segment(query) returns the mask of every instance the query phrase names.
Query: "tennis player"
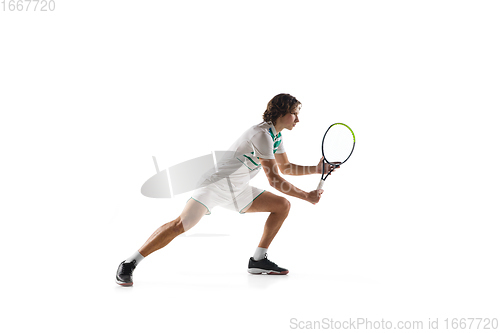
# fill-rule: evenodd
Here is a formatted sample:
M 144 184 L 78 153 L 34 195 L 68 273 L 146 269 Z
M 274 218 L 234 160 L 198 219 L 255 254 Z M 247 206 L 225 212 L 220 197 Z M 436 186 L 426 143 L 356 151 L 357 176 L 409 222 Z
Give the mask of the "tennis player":
M 222 159 L 217 168 L 204 175 L 200 181 L 200 188 L 194 191 L 191 198 L 187 202 L 180 216 L 158 228 L 140 249 L 127 259 L 120 263 L 116 275 L 116 282 L 123 286 L 133 286 L 133 273 L 138 264 L 146 257 L 170 243 L 173 239 L 196 225 L 204 215 L 211 214 L 214 207 L 219 206 L 242 213 L 266 212 L 270 213 L 265 224 L 262 238 L 248 264 L 248 272 L 252 274 L 288 274 L 288 270 L 280 267 L 267 258 L 267 250 L 290 211 L 290 203 L 286 198 L 249 185 L 249 181 L 263 168 L 271 186 L 284 194 L 299 198 L 314 204 L 319 202 L 323 190 L 304 191 L 296 187 L 281 177 L 279 171 L 285 175 L 304 175 L 321 173 L 322 159 L 316 166 L 303 166 L 290 163 L 284 148 L 282 133 L 283 129 L 292 130 L 298 123 L 301 104 L 296 98 L 288 94 L 279 94 L 269 101 L 261 123 L 251 127 L 238 138 Z

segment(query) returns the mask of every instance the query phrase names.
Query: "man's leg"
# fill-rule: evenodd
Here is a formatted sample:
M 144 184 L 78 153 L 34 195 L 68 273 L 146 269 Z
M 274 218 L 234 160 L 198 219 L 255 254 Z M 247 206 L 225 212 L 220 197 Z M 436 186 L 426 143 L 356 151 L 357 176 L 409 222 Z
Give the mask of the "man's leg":
M 256 198 L 250 206 L 242 212 L 248 213 L 259 212 L 270 212 L 270 214 L 265 225 L 263 234 L 258 247 L 264 248 L 268 248 L 288 215 L 290 208 L 290 203 L 286 198 L 278 196 L 270 192 L 266 191 Z
M 183 211 L 179 217 L 172 221 L 163 225 L 156 230 L 139 250 L 140 254 L 145 257 L 169 244 L 174 238 L 188 230 L 198 223 L 207 211 L 206 207 L 200 203 L 192 199 L 187 202 Z
M 172 221 L 161 226 L 153 233 L 142 247 L 130 258 L 122 262 L 118 269 L 116 277 L 116 282 L 121 285 L 126 286 L 130 286 L 133 284 L 132 279 L 132 274 L 136 267 L 139 260 L 134 258 L 139 256 L 141 260 L 145 257 L 169 244 L 174 238 L 188 230 L 198 223 L 207 212 L 207 208 L 200 203 L 190 198 L 183 211 L 179 217 Z
M 249 272 L 255 274 L 279 274 L 284 275 L 288 273 L 288 270 L 279 267 L 275 264 L 267 259 L 267 250 L 288 215 L 290 208 L 290 204 L 287 199 L 266 191 L 256 198 L 250 206 L 244 211 L 245 213 L 260 212 L 268 212 L 270 213 L 264 227 L 264 231 L 257 249 L 254 255 L 249 262 Z

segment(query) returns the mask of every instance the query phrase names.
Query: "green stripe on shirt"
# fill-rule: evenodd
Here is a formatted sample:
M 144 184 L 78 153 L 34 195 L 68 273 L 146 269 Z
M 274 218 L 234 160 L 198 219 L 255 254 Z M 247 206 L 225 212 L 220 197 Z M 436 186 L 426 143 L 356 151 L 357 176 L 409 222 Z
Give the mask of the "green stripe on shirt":
M 273 129 L 269 128 L 269 132 L 273 140 L 275 140 L 275 137 L 273 133 L 272 134 L 272 130 Z
M 255 166 L 259 166 L 259 164 L 255 163 L 252 158 L 246 155 L 242 155 L 251 161 Z

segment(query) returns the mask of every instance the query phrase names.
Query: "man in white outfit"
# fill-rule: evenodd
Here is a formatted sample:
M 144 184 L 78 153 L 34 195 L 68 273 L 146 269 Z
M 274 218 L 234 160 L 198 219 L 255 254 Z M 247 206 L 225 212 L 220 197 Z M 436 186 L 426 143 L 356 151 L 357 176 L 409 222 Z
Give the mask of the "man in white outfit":
M 196 225 L 204 215 L 209 215 L 214 207 L 219 206 L 242 213 L 265 212 L 269 213 L 260 242 L 253 256 L 249 259 L 248 272 L 254 274 L 288 274 L 288 270 L 280 267 L 267 258 L 267 250 L 290 211 L 290 202 L 285 198 L 249 185 L 249 181 L 263 168 L 271 186 L 282 193 L 302 199 L 314 204 L 319 202 L 323 189 L 306 192 L 296 187 L 280 176 L 279 171 L 286 175 L 304 175 L 321 173 L 322 160 L 315 166 L 301 166 L 289 162 L 285 150 L 281 133 L 283 129 L 292 130 L 299 121 L 300 102 L 294 97 L 288 94 L 279 94 L 269 101 L 261 123 L 253 126 L 242 134 L 228 150 L 217 169 L 205 174 L 201 181 L 201 187 L 192 194 L 180 216 L 157 229 L 140 249 L 119 265 L 116 275 L 116 282 L 124 287 L 133 285 L 132 274 L 141 260 L 170 243 L 176 237 Z

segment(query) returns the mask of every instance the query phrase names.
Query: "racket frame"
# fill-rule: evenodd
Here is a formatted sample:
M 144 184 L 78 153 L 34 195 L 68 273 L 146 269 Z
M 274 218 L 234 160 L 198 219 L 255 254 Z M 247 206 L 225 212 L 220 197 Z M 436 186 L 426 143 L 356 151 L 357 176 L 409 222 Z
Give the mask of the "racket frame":
M 333 170 L 337 168 L 341 165 L 345 163 L 351 156 L 355 147 L 356 142 L 354 133 L 351 128 L 347 125 L 343 123 L 335 123 L 331 125 L 330 125 L 326 131 L 323 137 L 321 149 L 322 149 L 323 162 L 322 167 L 322 173 L 320 182 L 317 188 L 317 190 L 322 189 L 324 183 L 327 177 L 331 174 Z M 350 153 L 347 158 L 343 161 L 339 163 L 337 162 L 331 162 L 326 159 L 324 152 L 324 143 L 326 136 L 331 128 L 336 125 L 342 125 L 346 127 L 351 133 L 353 137 L 353 145 Z M 327 164 L 332 165 L 334 168 L 328 172 L 329 173 L 325 175 L 325 165 Z

